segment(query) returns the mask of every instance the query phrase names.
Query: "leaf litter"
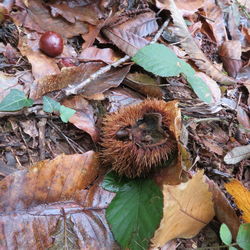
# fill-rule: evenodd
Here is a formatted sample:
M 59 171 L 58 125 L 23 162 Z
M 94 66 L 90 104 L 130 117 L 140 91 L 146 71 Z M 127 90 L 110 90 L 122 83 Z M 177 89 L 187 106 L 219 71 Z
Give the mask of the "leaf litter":
M 176 249 L 216 246 L 220 243 L 213 222 L 227 224 L 235 241 L 240 222 L 238 215 L 243 211 L 243 218 L 247 217 L 246 200 L 237 201 L 241 188 L 234 195 L 239 211 L 224 192 L 224 185 L 231 178 L 236 178 L 241 186 L 249 187 L 249 94 L 249 7 L 242 1 L 235 2 L 204 0 L 191 1 L 158 1 L 148 4 L 143 1 L 119 1 L 119 5 L 112 5 L 111 1 L 75 1 L 46 3 L 42 1 L 17 1 L 11 5 L 3 2 L 9 17 L 0 15 L 0 22 L 1 101 L 0 106 L 7 107 L 3 98 L 18 97 L 10 93 L 22 93 L 22 99 L 17 101 L 18 105 L 8 101 L 7 108 L 0 112 L 0 169 L 1 203 L 0 230 L 1 248 L 44 248 L 55 249 L 67 247 L 77 249 L 120 249 L 114 237 L 120 242 L 112 228 L 112 222 L 108 223 L 104 214 L 113 198 L 121 202 L 125 199 L 114 198 L 115 194 L 104 190 L 100 184 L 107 169 L 95 162 L 99 157 L 102 123 L 103 116 L 127 106 L 142 102 L 147 97 L 179 103 L 181 113 L 172 125 L 178 139 L 185 125 L 187 133 L 185 146 L 178 140 L 178 156 L 172 166 L 159 170 L 153 178 L 162 192 L 165 200 L 175 197 L 170 203 L 164 202 L 163 217 L 152 241 L 157 246 L 170 246 Z M 172 63 L 153 51 L 151 57 L 143 59 L 143 63 L 149 63 L 150 67 L 136 65 L 129 59 L 152 41 L 172 50 L 180 63 L 189 65 L 186 74 L 195 73 L 195 77 L 172 73 L 171 77 L 160 76 L 152 67 L 152 62 L 166 73 Z M 64 41 L 64 50 L 60 56 L 51 59 L 39 50 L 39 37 L 48 29 L 62 34 Z M 44 113 L 42 99 L 47 96 L 58 102 L 59 108 L 53 113 Z M 129 246 L 133 249 L 144 243 L 136 233 Z M 191 195 L 195 192 L 188 192 L 188 187 L 203 191 L 201 197 Z M 187 211 L 183 215 L 192 223 L 184 223 L 180 218 L 180 211 Z M 70 123 L 65 124 L 58 119 L 59 115 Z M 188 207 L 179 205 L 189 203 L 191 210 L 187 212 Z M 152 235 L 146 237 L 146 248 Z M 7 237 L 5 231 L 17 237 Z M 146 234 L 153 231 L 149 226 Z M 118 210 L 118 219 L 123 215 Z M 213 234 L 211 241 L 209 234 L 212 230 Z M 170 195 L 175 192 L 178 198 Z M 197 170 L 204 169 L 205 174 Z M 161 228 L 167 228 L 163 234 Z M 173 230 L 173 225 L 180 226 Z M 193 238 L 185 240 L 180 238 Z

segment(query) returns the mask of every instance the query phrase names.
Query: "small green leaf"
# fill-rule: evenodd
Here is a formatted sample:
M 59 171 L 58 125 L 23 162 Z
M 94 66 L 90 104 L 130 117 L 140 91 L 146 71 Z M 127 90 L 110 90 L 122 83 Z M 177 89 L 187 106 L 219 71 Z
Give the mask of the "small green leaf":
M 106 174 L 102 183 L 102 187 L 106 190 L 112 192 L 118 192 L 121 186 L 123 186 L 129 179 L 125 178 L 127 177 L 122 177 L 117 174 L 113 171 L 110 172 Z
M 223 243 L 227 245 L 230 245 L 232 242 L 232 235 L 229 229 L 226 224 L 222 224 L 220 228 L 220 237 Z
M 12 89 L 8 95 L 4 98 L 0 104 L 0 111 L 16 111 L 21 109 L 25 107 L 28 107 L 33 105 L 33 101 L 32 99 L 28 99 L 22 91 L 16 89 Z
M 66 107 L 63 105 L 61 105 L 60 108 L 59 113 L 60 111 L 60 117 L 63 122 L 67 123 L 72 116 L 76 113 L 76 111 L 70 108 Z
M 208 103 L 212 103 L 212 95 L 211 91 L 204 81 L 200 77 L 195 76 L 195 72 L 193 68 L 189 64 L 182 60 L 177 57 L 173 51 L 164 45 L 155 43 L 144 47 L 138 51 L 132 59 L 135 62 L 146 70 L 150 72 L 160 76 L 165 77 L 177 76 L 181 74 L 184 74 L 187 80 L 191 86 L 198 97 L 203 101 Z
M 159 188 L 152 180 L 146 179 L 136 179 L 129 181 L 125 184 L 121 186 L 115 197 L 110 204 L 106 211 L 106 218 L 110 225 L 115 238 L 120 245 L 124 249 L 128 248 L 132 250 L 147 249 L 151 238 L 158 227 L 163 214 L 163 195 Z
M 245 223 L 247 224 L 241 224 L 238 232 L 236 241 L 239 246 L 243 249 L 245 250 L 249 250 L 250 248 L 250 223 Z
M 50 98 L 46 96 L 44 96 L 43 99 L 43 109 L 45 112 L 52 113 L 54 111 L 58 111 L 60 110 L 60 106 L 61 106 L 59 102 L 57 102 L 51 98 Z

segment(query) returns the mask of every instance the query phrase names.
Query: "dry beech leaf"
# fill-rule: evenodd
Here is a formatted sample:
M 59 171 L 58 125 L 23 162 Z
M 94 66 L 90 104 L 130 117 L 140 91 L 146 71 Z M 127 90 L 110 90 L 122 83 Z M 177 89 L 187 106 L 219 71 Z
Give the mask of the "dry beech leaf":
M 39 204 L 59 201 L 72 197 L 77 190 L 86 188 L 97 176 L 98 168 L 98 161 L 96 153 L 92 151 L 89 151 L 84 154 L 66 155 L 61 155 L 50 161 L 48 160 L 39 162 L 29 169 L 28 171 L 24 170 L 16 172 L 15 173 L 4 178 L 0 183 L 0 212 L 8 212 L 22 209 L 26 209 L 31 206 L 39 205 Z
M 170 6 L 169 8 L 171 12 L 175 27 L 177 28 L 174 31 L 175 33 L 180 39 L 181 44 L 187 53 L 195 63 L 199 69 L 209 75 L 214 80 L 224 84 L 234 84 L 236 81 L 232 78 L 229 77 L 225 75 L 215 67 L 212 63 L 204 54 L 198 46 L 190 33 L 184 20 L 180 12 L 176 6 L 174 1 L 173 0 L 169 0 L 170 2 Z
M 89 103 L 87 100 L 85 100 L 83 96 L 79 95 L 69 98 L 65 99 L 62 104 L 66 106 L 75 110 L 76 110 L 76 113 L 72 116 L 70 117 L 69 122 L 73 123 L 76 127 L 88 133 L 91 137 L 94 142 L 97 142 L 99 138 L 99 134 L 97 129 L 95 125 L 94 112 L 93 108 Z
M 235 202 L 239 209 L 241 209 L 243 213 L 242 219 L 243 219 L 245 223 L 250 223 L 250 191 L 245 188 L 242 184 L 242 183 L 235 179 L 225 184 L 225 187 L 228 193 L 233 196 Z
M 212 193 L 215 213 L 216 218 L 222 223 L 225 223 L 229 228 L 233 236 L 234 240 L 236 240 L 236 238 L 240 224 L 240 221 L 237 215 L 224 194 L 219 186 L 213 181 L 207 178 L 206 181 L 209 185 L 209 191 Z
M 223 43 L 220 48 L 219 54 L 223 62 L 223 66 L 226 71 L 228 72 L 229 76 L 236 77 L 242 66 L 241 55 L 241 43 L 238 39 L 237 41 L 230 40 L 223 42 Z
M 176 238 L 190 238 L 194 237 L 197 233 L 211 221 L 214 216 L 214 209 L 212 199 L 212 193 L 210 193 L 208 189 L 208 185 L 204 181 L 205 176 L 203 175 L 203 171 L 199 171 L 192 179 L 185 183 L 182 183 L 176 186 L 166 185 L 163 186 L 164 203 L 163 218 L 161 222 L 160 226 L 157 230 L 152 240 L 153 246 L 158 247 L 163 246 L 167 242 Z

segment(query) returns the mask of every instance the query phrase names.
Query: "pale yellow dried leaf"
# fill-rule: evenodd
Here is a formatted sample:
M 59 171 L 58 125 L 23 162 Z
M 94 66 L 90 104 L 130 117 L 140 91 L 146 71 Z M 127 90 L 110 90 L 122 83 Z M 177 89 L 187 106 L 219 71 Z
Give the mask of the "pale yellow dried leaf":
M 225 187 L 228 193 L 230 193 L 233 197 L 236 204 L 243 212 L 243 216 L 242 217 L 245 223 L 250 223 L 250 191 L 243 186 L 238 180 L 235 179 L 229 182 L 230 183 L 225 184 Z
M 212 193 L 208 191 L 208 184 L 204 182 L 205 177 L 203 171 L 199 171 L 192 179 L 185 183 L 177 185 L 164 185 L 163 189 L 164 201 L 163 219 L 162 220 L 160 226 L 156 232 L 152 241 L 154 247 L 158 247 L 162 246 L 167 242 L 173 239 L 178 238 L 191 238 L 195 236 L 201 229 L 209 223 L 214 216 L 214 206 L 212 200 Z

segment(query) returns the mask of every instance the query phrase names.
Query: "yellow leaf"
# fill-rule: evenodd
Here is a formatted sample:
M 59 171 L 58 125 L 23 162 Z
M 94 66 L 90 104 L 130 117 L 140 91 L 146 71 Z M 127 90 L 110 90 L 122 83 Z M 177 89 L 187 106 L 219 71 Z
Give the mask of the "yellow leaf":
M 242 217 L 245 223 L 250 223 L 250 191 L 245 188 L 238 180 L 235 179 L 230 182 L 224 185 L 228 193 L 230 193 L 233 197 L 237 206 L 243 211 L 243 217 Z
M 214 206 L 212 200 L 212 193 L 208 191 L 208 184 L 204 183 L 204 178 L 203 171 L 200 171 L 190 180 L 188 182 L 177 185 L 163 185 L 164 204 L 163 217 L 160 226 L 156 232 L 152 240 L 154 247 L 158 247 L 162 246 L 167 242 L 175 238 L 191 238 L 195 236 L 203 227 L 207 225 L 214 216 Z

